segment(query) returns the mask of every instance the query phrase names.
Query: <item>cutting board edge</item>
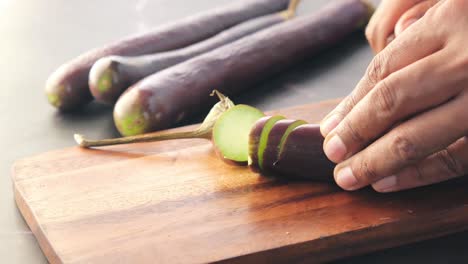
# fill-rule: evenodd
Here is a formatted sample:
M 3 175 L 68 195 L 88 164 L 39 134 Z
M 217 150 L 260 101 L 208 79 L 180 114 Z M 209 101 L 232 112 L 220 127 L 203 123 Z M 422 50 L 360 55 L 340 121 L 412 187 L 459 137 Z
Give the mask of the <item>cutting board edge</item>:
M 424 225 L 420 225 L 419 218 L 416 218 L 405 221 L 384 223 L 382 225 L 355 230 L 345 233 L 349 239 L 341 244 L 337 244 L 333 247 L 317 250 L 310 250 L 304 253 L 304 248 L 314 248 L 316 243 L 337 239 L 336 235 L 322 238 L 320 241 L 315 240 L 286 246 L 248 254 L 223 260 L 215 260 L 216 263 L 264 263 L 273 259 L 279 263 L 286 261 L 302 262 L 306 258 L 310 256 L 319 262 L 327 262 L 395 247 L 406 245 L 455 233 L 468 230 L 468 215 L 465 205 L 457 208 L 450 210 L 450 216 L 442 215 L 443 219 L 451 220 L 448 222 L 441 222 L 429 232 Z M 44 230 L 36 223 L 36 217 L 24 200 L 24 196 L 14 183 L 14 193 L 16 203 L 23 217 L 38 241 L 41 248 L 50 263 L 64 263 L 45 235 Z M 339 257 L 333 252 L 351 244 L 372 238 L 372 232 L 376 232 L 376 228 L 385 230 L 386 236 L 378 239 L 390 241 L 386 243 L 374 243 L 375 241 L 368 242 L 372 247 L 359 244 L 353 247 L 345 253 L 340 253 Z M 402 226 L 412 225 L 417 225 L 418 230 L 413 230 L 407 229 L 408 232 L 402 233 L 398 232 L 394 233 L 390 232 Z M 437 220 L 438 214 L 435 219 L 430 219 L 425 222 L 431 222 L 431 220 Z M 409 239 L 401 239 L 402 236 Z
M 38 224 L 36 215 L 27 204 L 25 200 L 24 195 L 18 187 L 16 182 L 13 182 L 13 189 L 15 202 L 20 212 L 22 217 L 34 235 L 42 251 L 46 257 L 49 263 L 63 263 L 63 262 L 50 242 L 47 238 L 42 227 Z
M 344 234 L 350 237 L 350 240 L 340 244 L 334 244 L 332 240 L 337 238 L 337 235 L 326 237 L 319 240 L 314 240 L 305 242 L 267 250 L 260 252 L 256 252 L 219 261 L 214 261 L 217 263 L 269 263 L 273 260 L 274 263 L 282 263 L 286 261 L 290 263 L 305 263 L 307 258 L 312 257 L 319 263 L 328 262 L 378 251 L 411 244 L 427 240 L 445 236 L 468 230 L 468 214 L 465 206 L 451 210 L 450 215 L 455 217 L 450 219 L 446 214 L 443 217 L 452 221 L 447 222 L 441 222 L 429 232 L 420 222 L 420 218 L 397 222 L 389 222 L 381 225 L 351 231 Z M 389 240 L 385 243 L 379 243 L 367 240 L 372 238 L 372 232 L 376 232 L 375 228 L 382 229 L 386 236 L 378 238 L 385 241 Z M 330 247 L 325 250 L 321 249 L 310 250 L 304 253 L 305 248 L 314 248 L 314 243 L 323 243 L 327 240 L 335 247 Z M 418 230 L 413 230 L 401 228 L 400 230 L 409 231 L 404 233 L 398 232 L 391 231 L 410 224 L 417 226 Z M 350 249 L 345 253 L 335 254 L 334 252 L 344 248 Z M 366 239 L 368 245 L 358 244 Z M 456 216 L 462 215 L 461 219 L 454 220 Z M 349 245 L 355 245 L 350 248 Z M 424 223 L 429 223 L 429 220 Z

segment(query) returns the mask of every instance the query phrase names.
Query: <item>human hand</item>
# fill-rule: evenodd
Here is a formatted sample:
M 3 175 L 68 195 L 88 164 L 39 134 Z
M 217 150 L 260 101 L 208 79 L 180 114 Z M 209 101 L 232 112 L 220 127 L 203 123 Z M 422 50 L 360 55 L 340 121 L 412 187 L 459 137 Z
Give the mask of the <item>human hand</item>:
M 384 49 L 390 42 L 412 24 L 416 21 L 423 17 L 427 10 L 436 4 L 439 0 L 383 0 L 372 17 L 366 29 L 366 36 L 372 49 L 377 53 Z
M 371 184 L 378 192 L 396 191 L 430 184 L 461 176 L 468 172 L 468 51 L 465 46 L 468 41 L 468 0 L 445 0 L 438 3 L 376 56 L 353 92 L 336 107 L 321 123 L 321 132 L 325 137 L 324 150 L 329 159 L 337 163 L 334 174 L 337 184 L 347 190 L 355 190 Z

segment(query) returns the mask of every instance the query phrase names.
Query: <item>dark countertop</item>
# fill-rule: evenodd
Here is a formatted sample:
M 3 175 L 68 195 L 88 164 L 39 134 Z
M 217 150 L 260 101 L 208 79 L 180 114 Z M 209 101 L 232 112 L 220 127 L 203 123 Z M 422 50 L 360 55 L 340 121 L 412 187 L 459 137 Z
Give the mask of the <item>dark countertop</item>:
M 0 254 L 3 263 L 47 263 L 36 241 L 17 209 L 14 202 L 10 177 L 10 169 L 14 160 L 42 152 L 74 145 L 72 134 L 78 131 L 91 137 L 100 138 L 117 136 L 111 117 L 112 108 L 93 104 L 81 112 L 63 115 L 56 112 L 46 101 L 43 89 L 46 78 L 58 65 L 84 51 L 132 33 L 218 5 L 231 2 L 227 0 L 212 1 L 208 0 L 187 1 L 179 0 L 107 0 L 99 1 L 83 0 L 79 1 L 43 0 L 2 0 L 0 4 L 0 82 L 2 86 L 0 90 L 0 139 L 2 152 L 0 156 Z M 345 42 L 263 84 L 256 91 L 233 100 L 254 105 L 264 110 L 320 101 L 326 99 L 344 96 L 351 91 L 372 58 L 372 53 L 360 31 Z M 465 248 L 468 243 L 468 232 L 339 261 L 343 263 L 369 263 L 422 262 L 433 263 L 468 262 L 468 254 Z M 327 1 L 304 1 L 304 10 L 309 10 Z

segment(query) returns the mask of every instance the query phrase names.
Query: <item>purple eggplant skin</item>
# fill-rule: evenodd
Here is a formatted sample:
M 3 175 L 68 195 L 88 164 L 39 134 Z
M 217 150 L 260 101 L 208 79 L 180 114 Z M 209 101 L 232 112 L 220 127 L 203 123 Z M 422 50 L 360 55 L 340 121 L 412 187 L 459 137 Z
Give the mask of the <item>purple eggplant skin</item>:
M 232 42 L 255 32 L 284 21 L 288 18 L 281 13 L 275 13 L 251 19 L 230 28 L 212 37 L 184 48 L 175 50 L 139 56 L 108 56 L 100 59 L 92 66 L 89 76 L 89 86 L 92 94 L 95 100 L 107 104 L 114 104 L 120 95 L 130 86 L 147 76 L 211 50 Z
M 263 171 L 266 175 L 267 173 L 273 170 L 274 164 L 278 159 L 279 153 L 280 144 L 283 137 L 288 130 L 291 125 L 297 126 L 306 124 L 305 121 L 300 120 L 284 119 L 286 120 L 281 120 L 276 123 L 271 130 L 267 141 L 267 145 L 264 152 L 263 157 Z
M 285 142 L 284 147 L 279 155 L 278 159 L 274 164 L 271 170 L 275 175 L 281 178 L 294 179 L 321 181 L 333 181 L 333 172 L 335 164 L 327 158 L 323 151 L 323 143 L 324 139 L 320 132 L 320 126 L 316 124 L 307 124 L 296 127 L 289 135 Z
M 255 123 L 251 129 L 249 136 L 249 153 L 248 164 L 251 169 L 255 172 L 259 172 L 258 157 L 258 151 L 260 139 L 263 129 L 268 121 L 272 116 L 266 116 L 261 118 L 257 121 Z
M 93 100 L 88 85 L 88 75 L 93 64 L 102 57 L 111 55 L 134 56 L 181 48 L 208 38 L 234 25 L 250 19 L 283 10 L 287 7 L 289 0 L 238 0 L 231 4 L 191 16 L 178 21 L 160 26 L 149 32 L 128 37 L 105 46 L 89 51 L 62 65 L 51 74 L 46 82 L 45 92 L 50 103 L 61 111 L 76 110 Z
M 117 128 L 122 135 L 127 136 L 155 131 L 168 128 L 178 123 L 187 117 L 202 110 L 213 103 L 213 99 L 209 96 L 211 91 L 216 88 L 226 95 L 230 96 L 240 93 L 260 81 L 272 76 L 305 59 L 325 48 L 344 39 L 348 35 L 364 25 L 370 16 L 369 5 L 360 0 L 336 0 L 331 2 L 324 7 L 311 14 L 278 24 L 196 57 L 145 78 L 126 90 L 118 100 L 114 109 L 114 121 Z

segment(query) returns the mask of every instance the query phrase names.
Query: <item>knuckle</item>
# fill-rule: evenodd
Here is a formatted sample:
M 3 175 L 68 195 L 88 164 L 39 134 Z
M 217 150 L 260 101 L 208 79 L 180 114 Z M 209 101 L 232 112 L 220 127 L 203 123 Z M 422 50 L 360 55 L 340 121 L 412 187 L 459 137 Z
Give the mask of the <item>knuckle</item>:
M 382 52 L 377 55 L 374 58 L 371 62 L 368 68 L 367 67 L 366 76 L 367 78 L 371 84 L 375 85 L 381 80 L 385 77 L 387 70 L 386 62 L 386 58 L 383 54 L 383 52 Z
M 415 143 L 411 140 L 403 133 L 399 133 L 393 138 L 393 142 L 391 142 L 391 153 L 400 161 L 406 163 L 410 163 L 418 160 L 419 156 L 419 152 L 417 147 Z
M 358 171 L 354 172 L 356 173 L 356 177 L 359 183 L 364 184 L 371 183 L 379 179 L 378 173 L 377 172 L 373 164 L 369 161 L 365 160 L 361 160 L 358 167 Z
M 357 103 L 356 97 L 354 93 L 351 93 L 353 94 L 348 95 L 338 107 L 334 110 L 334 114 L 335 114 L 343 118 L 352 110 Z
M 342 132 L 343 134 L 343 132 L 348 135 L 348 136 L 353 142 L 359 144 L 357 145 L 361 145 L 365 140 L 365 138 L 360 129 L 353 124 L 348 120 L 345 120 L 343 123 L 343 127 Z
M 449 175 L 455 176 L 459 176 L 464 174 L 464 170 L 463 167 L 459 161 L 450 153 L 448 149 L 444 149 L 437 154 L 437 156 L 443 167 Z
M 397 99 L 397 95 L 395 90 L 388 80 L 389 79 L 385 79 L 381 81 L 379 86 L 377 90 L 377 96 L 376 101 L 378 108 L 379 106 L 379 111 L 387 112 L 391 112 L 395 110 Z
M 348 96 L 344 105 L 344 111 L 350 112 L 348 111 L 350 111 L 354 108 L 357 103 L 356 97 L 354 93 L 352 93 L 352 94 Z
M 466 13 L 468 10 L 468 0 L 452 0 L 448 1 L 440 1 L 435 7 L 427 11 L 425 15 L 425 19 L 433 25 L 440 25 L 440 21 L 450 19 L 454 22 L 463 21 L 462 19 L 465 18 L 466 20 Z M 447 32 L 446 30 L 452 28 L 444 26 L 444 31 Z

